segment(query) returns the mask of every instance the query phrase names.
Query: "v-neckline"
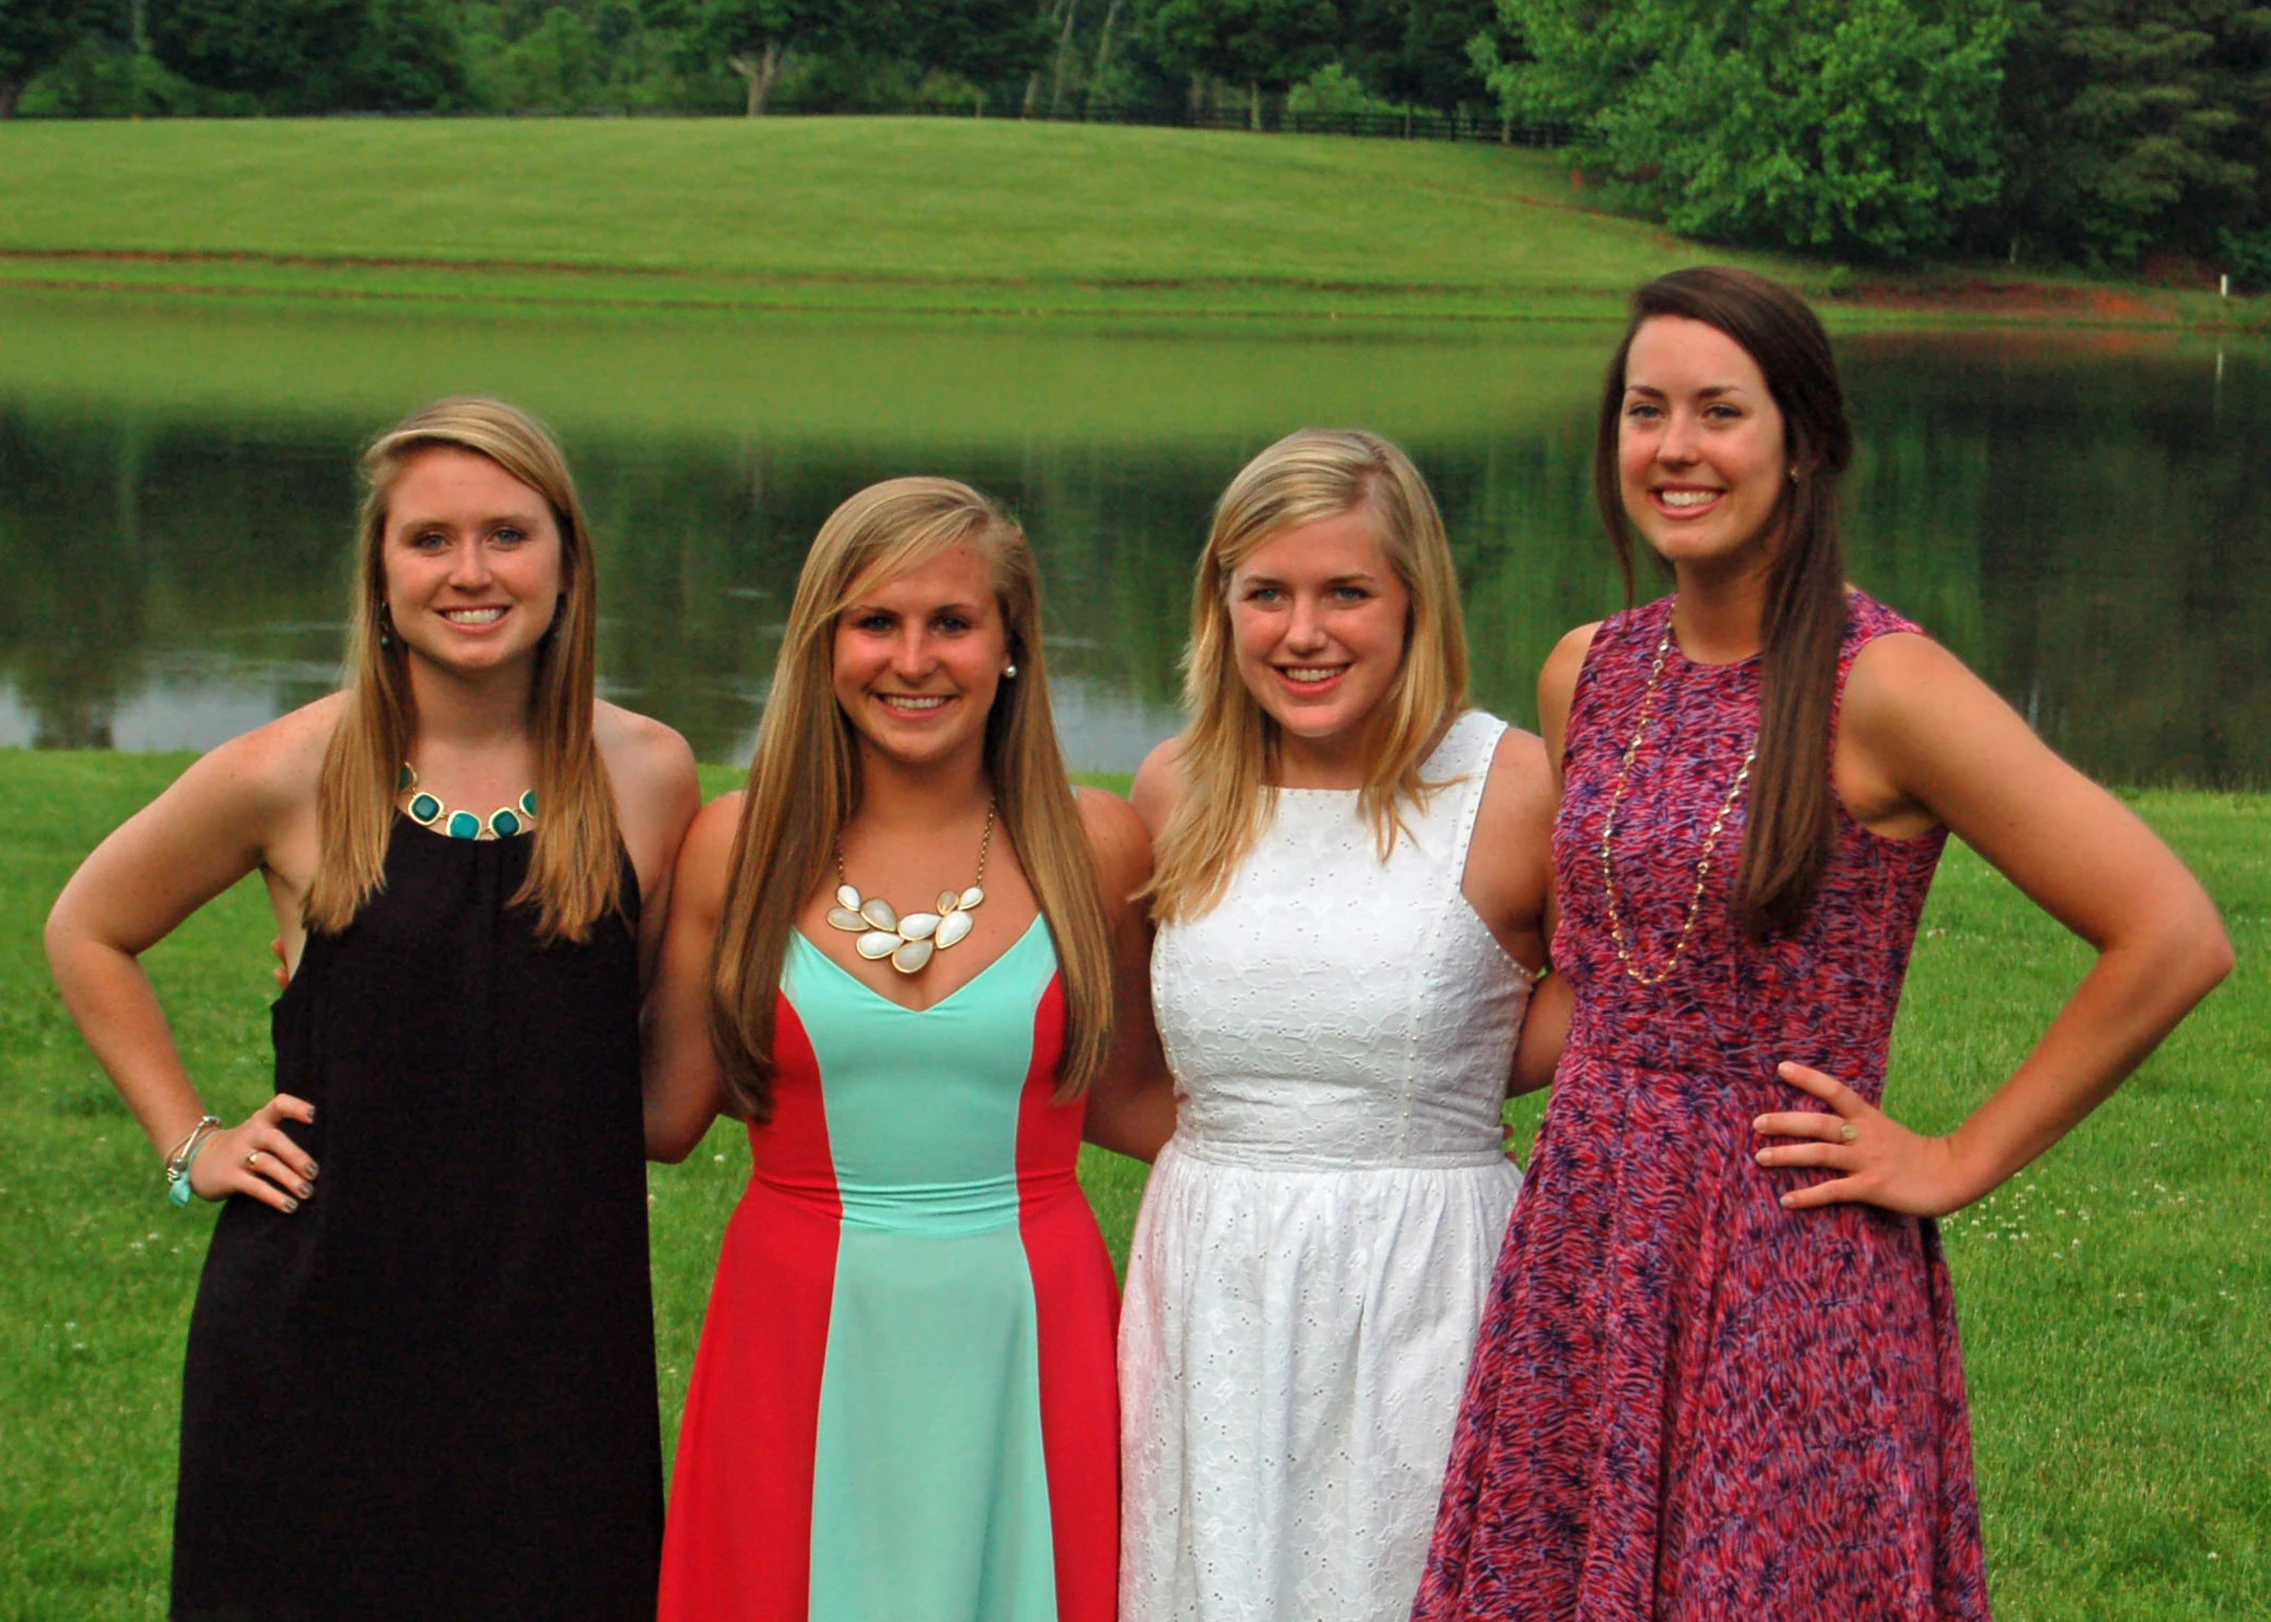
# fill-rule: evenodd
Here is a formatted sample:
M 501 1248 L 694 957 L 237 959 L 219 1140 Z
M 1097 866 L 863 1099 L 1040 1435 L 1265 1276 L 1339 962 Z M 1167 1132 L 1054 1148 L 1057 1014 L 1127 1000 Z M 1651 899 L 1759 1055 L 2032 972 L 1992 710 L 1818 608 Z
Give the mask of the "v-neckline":
M 1005 961 L 1016 954 L 1044 923 L 1043 915 L 1037 911 L 1034 918 L 1015 940 L 969 979 L 935 1002 L 920 1008 L 909 1007 L 869 984 L 821 949 L 800 927 L 792 926 L 791 932 L 794 942 L 837 975 L 878 1002 L 902 1014 L 919 1017 L 941 1009 L 961 998 L 989 976 Z

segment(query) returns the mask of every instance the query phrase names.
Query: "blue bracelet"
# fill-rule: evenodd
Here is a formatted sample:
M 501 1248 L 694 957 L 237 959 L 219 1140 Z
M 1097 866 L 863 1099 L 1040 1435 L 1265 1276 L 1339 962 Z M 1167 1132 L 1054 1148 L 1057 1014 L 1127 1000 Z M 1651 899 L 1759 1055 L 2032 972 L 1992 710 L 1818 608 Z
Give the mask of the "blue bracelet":
M 192 1196 L 190 1170 L 212 1133 L 208 1131 L 200 1134 L 187 1151 L 177 1172 L 169 1176 L 167 1198 L 175 1209 L 186 1209 Z

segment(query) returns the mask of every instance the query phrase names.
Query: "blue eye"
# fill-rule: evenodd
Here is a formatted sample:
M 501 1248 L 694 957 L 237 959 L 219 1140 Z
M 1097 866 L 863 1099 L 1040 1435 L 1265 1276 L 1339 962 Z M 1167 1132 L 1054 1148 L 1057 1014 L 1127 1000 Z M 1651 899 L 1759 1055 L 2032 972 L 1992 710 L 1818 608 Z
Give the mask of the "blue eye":
M 514 526 L 502 526 L 493 534 L 493 540 L 500 544 L 508 546 L 516 545 L 527 539 L 526 533 Z

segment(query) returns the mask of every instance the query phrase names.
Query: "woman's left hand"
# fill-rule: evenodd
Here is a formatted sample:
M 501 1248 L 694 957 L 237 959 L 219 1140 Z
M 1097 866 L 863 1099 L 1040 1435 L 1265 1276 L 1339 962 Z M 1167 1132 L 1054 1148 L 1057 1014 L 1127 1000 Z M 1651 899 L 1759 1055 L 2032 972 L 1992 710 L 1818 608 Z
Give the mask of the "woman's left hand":
M 1819 1168 L 1844 1174 L 1782 1195 L 1780 1204 L 1795 1211 L 1837 1203 L 1866 1203 L 1910 1215 L 1938 1218 L 1974 1199 L 1949 1139 L 1924 1136 L 1907 1129 L 1832 1076 L 1787 1061 L 1777 1067 L 1780 1079 L 1822 1101 L 1834 1113 L 1784 1112 L 1757 1116 L 1752 1127 L 1761 1137 L 1800 1140 L 1761 1147 L 1755 1158 L 1768 1167 Z

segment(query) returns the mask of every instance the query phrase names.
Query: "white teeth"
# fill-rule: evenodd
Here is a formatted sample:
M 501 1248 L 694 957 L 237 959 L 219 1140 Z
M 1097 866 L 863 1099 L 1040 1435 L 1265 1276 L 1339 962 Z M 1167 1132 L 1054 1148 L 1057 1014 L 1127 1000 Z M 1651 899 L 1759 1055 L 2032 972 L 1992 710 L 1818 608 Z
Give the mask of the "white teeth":
M 452 623 L 474 625 L 493 623 L 505 612 L 502 608 L 484 608 L 482 609 L 444 610 L 443 617 Z
M 1284 673 L 1288 678 L 1298 682 L 1315 683 L 1329 679 L 1339 673 L 1338 667 L 1284 667 Z
M 1704 505 L 1716 499 L 1721 492 L 1713 490 L 1661 490 L 1658 495 L 1665 505 L 1673 507 L 1692 507 Z
M 879 695 L 884 703 L 895 708 L 907 710 L 932 710 L 943 706 L 949 700 L 944 696 Z

